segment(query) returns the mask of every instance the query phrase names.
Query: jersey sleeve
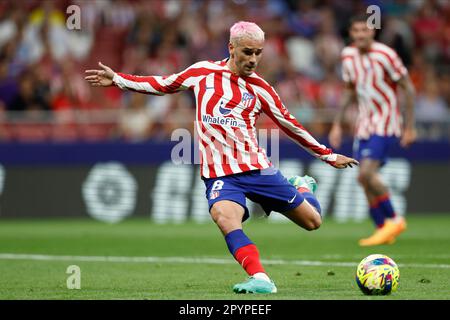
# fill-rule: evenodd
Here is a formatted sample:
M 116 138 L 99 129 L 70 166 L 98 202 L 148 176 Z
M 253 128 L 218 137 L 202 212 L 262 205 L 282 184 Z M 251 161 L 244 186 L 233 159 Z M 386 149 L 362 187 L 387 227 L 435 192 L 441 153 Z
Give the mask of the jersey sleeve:
M 355 71 L 351 68 L 353 68 L 353 48 L 352 48 L 347 47 L 342 50 L 340 57 L 341 65 L 341 74 L 342 80 L 346 83 L 352 83 L 356 82 Z
M 398 55 L 394 50 L 387 50 L 386 54 L 388 58 L 388 63 L 386 67 L 386 70 L 389 75 L 390 78 L 395 82 L 399 80 L 408 74 L 408 72 L 401 59 Z
M 350 59 L 342 59 L 341 68 L 341 72 L 342 80 L 346 83 L 352 83 L 352 80 L 349 68 L 348 61 Z
M 199 78 L 205 71 L 201 62 L 199 62 L 178 73 L 167 76 L 140 76 L 121 73 L 115 73 L 113 79 L 113 83 L 122 89 L 134 91 L 142 93 L 157 95 L 162 95 L 179 92 L 183 90 L 192 89 L 198 82 Z
M 327 162 L 332 162 L 336 160 L 332 150 L 324 145 L 319 143 L 290 113 L 286 107 L 285 107 L 276 91 L 269 85 L 258 90 L 258 97 L 261 103 L 262 109 L 292 140 L 301 146 L 312 155 Z

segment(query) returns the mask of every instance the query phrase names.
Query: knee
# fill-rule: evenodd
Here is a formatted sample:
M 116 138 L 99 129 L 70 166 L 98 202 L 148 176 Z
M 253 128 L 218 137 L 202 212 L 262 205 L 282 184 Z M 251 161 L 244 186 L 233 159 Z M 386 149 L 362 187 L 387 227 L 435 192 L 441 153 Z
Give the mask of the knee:
M 216 224 L 220 226 L 222 224 L 227 220 L 227 217 L 224 211 L 221 207 L 215 206 L 213 206 L 211 210 L 211 216 L 213 220 Z
M 221 230 L 226 230 L 231 223 L 232 223 L 232 219 L 224 215 L 218 215 L 214 217 L 213 216 L 213 220 L 216 224 Z
M 318 213 L 314 218 L 309 220 L 305 226 L 305 228 L 307 231 L 311 231 L 319 229 L 322 223 L 322 219 L 320 215 Z
M 221 206 L 218 206 L 214 205 L 211 209 L 211 216 L 213 220 L 216 224 L 221 230 L 226 230 L 231 225 L 235 223 L 238 219 L 238 215 L 230 210 L 227 210 Z
M 364 187 L 368 187 L 370 185 L 371 177 L 372 179 L 372 174 L 371 172 L 367 172 L 363 171 L 359 173 L 358 178 L 358 182 Z

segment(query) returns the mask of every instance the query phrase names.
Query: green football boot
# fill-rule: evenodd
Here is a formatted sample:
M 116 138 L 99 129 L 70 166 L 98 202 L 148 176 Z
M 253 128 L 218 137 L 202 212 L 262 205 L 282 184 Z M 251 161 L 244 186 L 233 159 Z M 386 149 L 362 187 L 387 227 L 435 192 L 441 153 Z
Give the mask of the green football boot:
M 317 183 L 315 179 L 307 175 L 303 176 L 295 176 L 291 177 L 288 181 L 295 187 L 298 189 L 300 187 L 306 188 L 308 189 L 314 194 L 317 189 Z
M 252 293 L 265 294 L 276 293 L 277 289 L 273 281 L 269 282 L 261 279 L 257 279 L 253 277 L 249 277 L 245 282 L 234 285 L 233 290 L 234 292 L 239 294 L 244 293 Z

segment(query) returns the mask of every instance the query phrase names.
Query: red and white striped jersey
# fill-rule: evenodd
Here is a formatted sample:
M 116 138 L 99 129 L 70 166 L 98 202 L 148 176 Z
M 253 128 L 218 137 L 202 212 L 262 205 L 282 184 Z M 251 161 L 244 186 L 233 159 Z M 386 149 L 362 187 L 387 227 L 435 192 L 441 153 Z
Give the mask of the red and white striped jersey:
M 196 63 L 179 73 L 168 76 L 139 76 L 116 73 L 112 81 L 120 88 L 149 94 L 162 95 L 189 89 L 194 92 L 196 101 L 196 119 L 195 124 L 199 139 L 201 175 L 206 178 L 219 177 L 259 169 L 265 169 L 272 165 L 266 154 L 265 150 L 258 145 L 255 123 L 261 112 L 265 112 L 290 138 L 303 147 L 313 155 L 329 163 L 335 161 L 336 155 L 332 154 L 332 150 L 319 143 L 303 126 L 299 124 L 282 103 L 277 93 L 268 83 L 255 73 L 247 77 L 241 77 L 231 73 L 224 60 L 215 62 L 209 61 L 204 61 Z
M 391 136 L 400 136 L 402 127 L 402 118 L 396 93 L 397 81 L 408 73 L 401 60 L 393 49 L 379 42 L 373 42 L 369 51 L 366 53 L 361 54 L 357 47 L 349 46 L 344 48 L 341 55 L 342 63 L 342 76 L 344 81 L 353 85 L 355 89 L 357 97 L 359 110 L 359 114 L 355 130 L 356 137 L 363 139 L 367 139 L 370 135 Z

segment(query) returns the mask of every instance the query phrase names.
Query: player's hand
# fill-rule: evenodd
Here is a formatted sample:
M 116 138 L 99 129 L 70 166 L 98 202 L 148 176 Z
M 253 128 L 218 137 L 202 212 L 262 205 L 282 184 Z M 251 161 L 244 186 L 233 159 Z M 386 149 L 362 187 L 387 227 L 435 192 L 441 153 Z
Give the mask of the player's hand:
M 335 149 L 339 149 L 341 145 L 342 141 L 342 129 L 340 125 L 338 124 L 333 124 L 333 125 L 329 134 L 329 141 L 331 146 Z
M 401 138 L 400 142 L 401 146 L 405 148 L 410 146 L 410 145 L 416 141 L 417 137 L 417 132 L 415 128 L 405 128 L 405 129 Z
M 99 63 L 101 70 L 87 70 L 84 72 L 88 75 L 84 78 L 93 86 L 104 86 L 102 87 L 111 86 L 113 83 L 114 71 L 109 67 L 104 65 L 100 62 Z
M 340 169 L 351 167 L 359 165 L 358 161 L 354 159 L 340 154 L 332 153 L 333 154 L 324 155 L 320 157 L 321 159 L 329 164 L 334 167 Z
M 334 164 L 331 164 L 336 168 L 341 169 L 349 167 L 352 168 L 354 165 L 357 166 L 359 165 L 359 162 L 356 160 L 352 158 L 344 156 L 344 155 L 337 154 L 337 156 L 336 160 Z

